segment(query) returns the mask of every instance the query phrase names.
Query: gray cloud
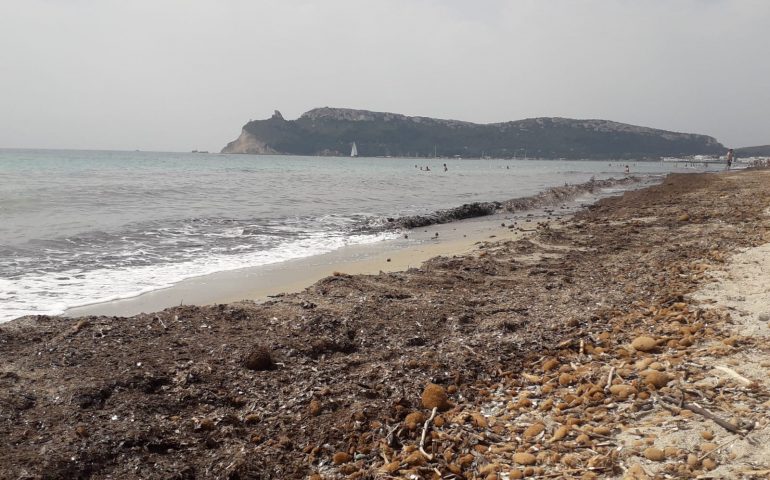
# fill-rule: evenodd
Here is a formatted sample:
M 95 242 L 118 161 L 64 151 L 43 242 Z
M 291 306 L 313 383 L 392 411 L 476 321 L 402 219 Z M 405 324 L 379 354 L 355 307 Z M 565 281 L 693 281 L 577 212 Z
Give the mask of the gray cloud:
M 770 51 L 770 3 L 762 0 L 650 0 L 643 2 L 627 0 L 522 0 L 518 1 L 402 0 L 247 1 L 243 0 L 2 0 L 0 10 L 0 147 L 156 149 L 166 150 L 217 149 L 236 136 L 247 119 L 268 117 L 276 107 L 290 119 L 315 106 L 340 106 L 486 122 L 541 116 L 602 118 L 655 127 L 714 135 L 726 144 L 737 146 L 770 143 Z

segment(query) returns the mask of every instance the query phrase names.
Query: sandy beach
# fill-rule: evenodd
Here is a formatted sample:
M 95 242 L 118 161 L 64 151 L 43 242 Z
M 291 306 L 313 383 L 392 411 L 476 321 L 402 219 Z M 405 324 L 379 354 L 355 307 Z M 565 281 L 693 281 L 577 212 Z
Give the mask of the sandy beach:
M 481 242 L 519 239 L 524 233 L 533 231 L 538 224 L 568 215 L 610 194 L 612 188 L 636 188 L 657 181 L 653 178 L 627 176 L 619 178 L 553 187 L 531 196 L 499 202 L 475 203 L 440 211 L 433 215 L 406 217 L 396 220 L 403 228 L 400 238 L 368 244 L 351 245 L 328 253 L 261 266 L 231 270 L 193 277 L 168 287 L 128 298 L 96 303 L 66 310 L 63 315 L 74 318 L 89 315 L 128 316 L 162 310 L 173 306 L 190 305 L 204 306 L 248 300 L 262 301 L 280 294 L 299 292 L 321 279 L 338 272 L 349 274 L 372 274 L 401 271 L 420 266 L 426 260 L 442 255 L 467 254 Z
M 369 244 L 349 246 L 326 254 L 270 265 L 230 271 L 189 279 L 166 289 L 151 292 L 132 298 L 74 308 L 64 313 L 69 317 L 92 315 L 124 316 L 152 312 L 180 304 L 207 305 L 235 302 L 246 299 L 261 301 L 280 294 L 299 292 L 321 279 L 338 272 L 350 274 L 371 274 L 400 271 L 419 266 L 426 260 L 440 255 L 463 254 L 472 251 L 479 242 L 495 239 L 509 240 L 518 238 L 537 223 L 549 217 L 542 212 L 537 212 L 537 216 L 518 221 L 520 225 L 514 226 L 513 215 L 497 215 L 410 230 L 405 234 L 409 237 Z
M 413 244 L 361 252 L 361 263 L 326 261 L 291 269 L 293 277 L 246 283 L 249 299 L 291 291 L 262 303 L 250 301 L 203 306 L 183 305 L 124 318 L 112 316 L 152 308 L 152 302 L 118 305 L 114 313 L 81 310 L 82 318 L 26 317 L 0 326 L 0 478 L 486 478 L 766 478 L 770 472 L 770 385 L 768 245 L 770 241 L 770 170 L 668 176 L 662 184 L 603 200 L 566 218 L 527 221 L 523 232 L 490 220 L 431 227 Z M 198 279 L 191 290 L 211 290 L 213 304 L 240 279 L 244 271 L 235 276 Z

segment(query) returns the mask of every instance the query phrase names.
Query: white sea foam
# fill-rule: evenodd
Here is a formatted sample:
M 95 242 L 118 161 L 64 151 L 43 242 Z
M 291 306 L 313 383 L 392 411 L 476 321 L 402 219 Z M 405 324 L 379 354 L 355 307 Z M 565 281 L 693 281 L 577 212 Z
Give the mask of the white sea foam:
M 59 315 L 69 308 L 133 297 L 152 291 L 169 287 L 185 279 L 219 272 L 270 264 L 327 253 L 348 245 L 373 243 L 396 237 L 397 233 L 387 232 L 378 234 L 349 236 L 324 233 L 309 234 L 306 238 L 291 241 L 267 250 L 255 251 L 242 255 L 214 255 L 197 258 L 184 262 L 113 269 L 101 268 L 88 271 L 74 270 L 51 273 L 32 274 L 13 280 L 0 278 L 0 323 L 25 315 Z

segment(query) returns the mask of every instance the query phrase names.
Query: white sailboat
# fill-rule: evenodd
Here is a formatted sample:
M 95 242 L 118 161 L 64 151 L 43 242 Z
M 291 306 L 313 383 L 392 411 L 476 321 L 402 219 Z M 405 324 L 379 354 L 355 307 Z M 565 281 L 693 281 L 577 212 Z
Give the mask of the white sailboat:
M 356 157 L 358 156 L 358 152 L 357 147 L 355 142 L 353 142 L 351 151 L 350 156 L 352 157 Z

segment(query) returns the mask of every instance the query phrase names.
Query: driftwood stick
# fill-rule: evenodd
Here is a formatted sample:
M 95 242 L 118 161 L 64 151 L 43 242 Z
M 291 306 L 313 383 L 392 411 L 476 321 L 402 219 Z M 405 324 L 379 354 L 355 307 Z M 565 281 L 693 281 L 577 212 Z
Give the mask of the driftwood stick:
M 745 470 L 738 472 L 740 473 L 748 475 L 766 475 L 770 474 L 770 469 L 766 469 L 762 470 Z
M 426 421 L 423 428 L 419 447 L 419 451 L 429 460 L 433 460 L 433 455 L 425 452 L 424 448 L 424 444 L 427 431 L 431 422 L 434 418 L 437 412 L 437 407 L 434 407 L 431 415 Z
M 724 428 L 729 431 L 735 433 L 742 433 L 740 429 L 727 421 L 719 417 L 702 407 L 694 403 L 683 402 L 684 408 L 692 411 L 712 420 L 716 423 Z
M 604 435 L 586 431 L 581 429 L 576 429 L 576 431 L 580 433 L 585 434 L 590 437 L 600 438 L 606 440 L 615 442 L 614 438 Z
M 727 445 L 735 441 L 736 439 L 734 438 L 722 443 L 715 448 L 715 449 L 705 453 L 698 458 L 699 461 L 701 461 L 712 454 L 718 451 Z
M 727 374 L 742 383 L 746 386 L 751 386 L 754 382 L 736 372 L 736 371 L 725 366 L 715 366 L 714 369 L 721 371 Z
M 683 401 L 681 401 L 681 409 L 686 409 L 699 414 L 713 421 L 730 432 L 739 434 L 743 433 L 740 429 L 723 419 L 697 404 Z M 677 406 L 680 402 L 673 398 L 662 395 L 661 399 L 675 406 Z
M 391 428 L 388 428 L 388 432 L 386 438 L 386 442 L 388 446 L 393 447 L 395 446 L 394 441 L 396 437 L 394 437 L 394 433 L 395 433 L 399 426 L 399 424 L 397 424 Z
M 604 389 L 605 392 L 609 392 L 612 382 L 613 376 L 615 371 L 615 367 L 613 366 L 612 366 L 608 375 L 607 381 L 605 386 Z

